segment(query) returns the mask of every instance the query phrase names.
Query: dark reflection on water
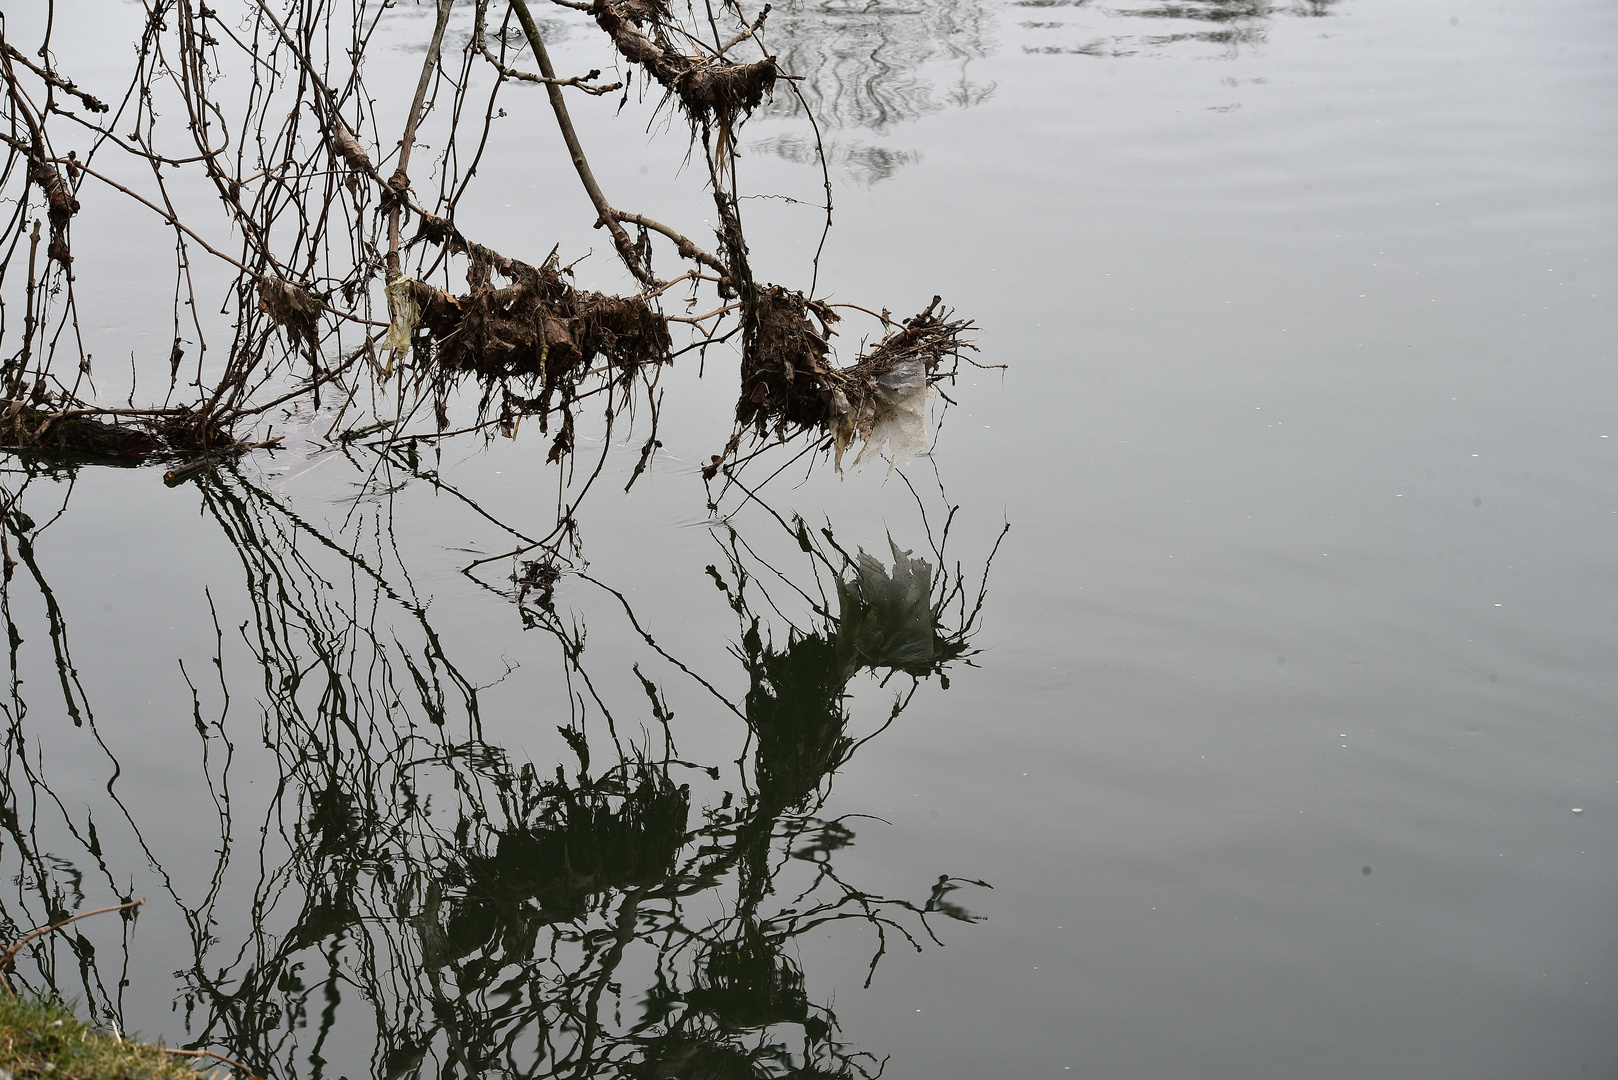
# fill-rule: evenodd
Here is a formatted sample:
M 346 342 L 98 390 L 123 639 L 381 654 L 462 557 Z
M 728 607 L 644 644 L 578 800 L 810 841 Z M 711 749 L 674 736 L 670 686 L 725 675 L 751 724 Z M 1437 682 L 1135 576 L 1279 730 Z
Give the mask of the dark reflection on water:
M 1011 0 L 1014 7 L 1046 12 L 1040 19 L 1025 19 L 1019 24 L 1026 29 L 1070 36 L 1076 31 L 1087 34 L 1087 40 L 1076 43 L 1029 44 L 1022 47 L 1025 53 L 1118 57 L 1158 53 L 1187 43 L 1215 44 L 1223 55 L 1232 56 L 1265 43 L 1268 27 L 1275 17 L 1323 17 L 1331 14 L 1340 0 L 1296 0 L 1287 4 L 1270 3 L 1265 0 L 1192 0 L 1097 10 L 1089 0 Z
M 1122 7 L 1102 6 L 1090 0 L 1010 0 L 1008 8 L 975 0 L 941 0 L 911 4 L 825 0 L 774 9 L 770 17 L 774 41 L 786 43 L 780 58 L 784 69 L 805 78 L 796 85 L 804 96 L 779 91 L 766 111 L 777 116 L 800 116 L 806 100 L 824 130 L 822 145 L 802 134 L 785 134 L 754 141 L 750 147 L 802 165 L 816 165 L 821 148 L 832 171 L 866 186 L 891 178 L 899 169 L 922 160 L 919 151 L 861 138 L 855 132 L 888 137 L 903 123 L 947 110 L 977 106 L 994 94 L 995 82 L 975 77 L 971 65 L 996 51 L 994 30 L 1002 9 L 1035 38 L 1020 46 L 1025 54 L 1119 57 L 1159 54 L 1193 46 L 1217 46 L 1213 55 L 1231 57 L 1265 44 L 1268 29 L 1276 17 L 1318 18 L 1333 14 L 1341 0 L 1293 0 L 1289 4 L 1256 0 L 1187 0 Z
M 974 79 L 970 62 L 985 57 L 993 47 L 994 10 L 980 0 L 940 0 L 912 3 L 885 3 L 880 0 L 822 0 L 818 3 L 794 3 L 772 10 L 770 23 L 773 39 L 784 44 L 778 60 L 782 69 L 803 79 L 797 85 L 819 124 L 828 128 L 863 128 L 881 134 L 902 122 L 948 109 L 976 106 L 992 94 L 995 84 Z M 784 115 L 801 116 L 802 106 L 795 94 L 777 92 L 770 110 Z
M 891 178 L 903 167 L 919 162 L 921 158 L 919 151 L 900 149 L 877 144 L 870 144 L 833 139 L 818 146 L 814 140 L 800 135 L 784 134 L 752 143 L 754 149 L 770 153 L 797 164 L 817 167 L 822 146 L 829 166 L 865 186 Z
M 194 709 L 195 757 L 217 824 L 217 848 L 197 865 L 166 867 L 140 814 L 119 799 L 120 764 L 100 735 L 72 653 L 68 626 L 35 554 L 71 498 L 71 480 L 39 492 L 59 502 L 39 521 L 24 510 L 25 480 L 8 503 L 5 540 L 18 565 L 0 600 L 11 641 L 1 818 L 11 890 L 0 906 L 7 937 L 112 893 L 128 899 L 140 875 L 186 925 L 192 954 L 174 976 L 190 1045 L 214 1047 L 275 1077 L 368 1071 L 375 1077 L 522 1075 L 663 1077 L 876 1076 L 882 1058 L 841 1042 L 835 1013 L 806 990 L 799 938 L 847 922 L 869 934 L 871 971 L 892 946 L 925 946 L 939 917 L 972 922 L 960 890 L 985 884 L 944 876 L 907 898 L 872 894 L 837 871 L 837 854 L 853 843 L 862 819 L 828 814 L 832 775 L 904 713 L 920 689 L 971 658 L 991 553 L 971 585 L 945 559 L 948 523 L 924 558 L 894 546 L 884 559 L 842 548 L 832 530 L 769 514 L 766 524 L 797 562 L 772 564 L 757 553 L 766 537 L 715 526 L 718 557 L 705 571 L 737 621 L 732 654 L 747 690 L 734 700 L 717 687 L 737 679 L 699 673 L 657 642 L 624 593 L 586 574 L 570 584 L 570 607 L 522 606 L 524 630 L 553 639 L 564 688 L 544 704 L 562 710 L 566 761 L 523 761 L 485 735 L 479 688 L 460 672 L 413 587 L 379 500 L 355 531 L 333 534 L 241 476 L 221 471 L 201 484 L 201 507 L 241 560 L 243 617 L 235 627 L 215 609 L 213 672 L 180 665 Z M 123 953 L 96 954 L 104 927 L 42 939 L 22 955 L 15 982 L 77 1001 L 98 1021 L 123 1025 L 131 922 L 126 920 Z M 639 661 L 622 670 L 585 655 L 586 621 L 623 615 L 657 661 L 735 719 L 735 746 L 716 763 L 683 759 L 666 690 Z M 62 706 L 102 746 L 108 801 L 82 814 L 56 790 L 30 725 L 27 691 L 42 712 Z M 259 743 L 272 758 L 268 803 L 243 805 L 242 699 L 256 698 Z M 30 606 L 41 599 L 58 687 L 24 686 L 20 647 L 38 633 L 12 605 Z M 850 716 L 851 681 L 865 673 L 898 690 L 883 722 L 860 730 Z M 113 813 L 141 851 L 104 849 L 95 818 Z M 264 679 L 260 688 L 231 681 L 242 646 Z M 612 684 L 643 690 L 644 706 L 625 716 Z M 787 623 L 788 595 L 807 601 L 811 619 Z M 199 899 L 178 881 L 208 881 Z
M 974 77 L 971 64 L 994 50 L 995 8 L 979 0 L 938 0 L 915 3 L 886 3 L 881 0 L 825 0 L 777 6 L 770 15 L 771 40 L 784 46 L 779 58 L 782 69 L 804 79 L 794 84 L 800 94 L 779 90 L 767 110 L 770 115 L 801 118 L 806 102 L 822 130 L 827 163 L 836 171 L 866 186 L 884 180 L 921 157 L 917 151 L 866 140 L 857 131 L 884 138 L 902 123 L 947 110 L 977 106 L 992 95 L 996 84 Z M 818 164 L 815 139 L 793 134 L 758 140 L 752 147 L 801 164 Z

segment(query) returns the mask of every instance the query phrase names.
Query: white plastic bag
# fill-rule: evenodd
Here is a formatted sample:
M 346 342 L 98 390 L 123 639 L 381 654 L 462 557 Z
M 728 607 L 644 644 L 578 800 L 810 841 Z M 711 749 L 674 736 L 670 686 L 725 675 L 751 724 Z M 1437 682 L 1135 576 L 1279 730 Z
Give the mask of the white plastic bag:
M 920 359 L 902 361 L 878 378 L 876 392 L 870 406 L 872 410 L 865 442 L 852 464 L 857 471 L 868 459 L 878 456 L 885 444 L 890 453 L 889 476 L 895 467 L 908 464 L 915 454 L 924 452 L 928 447 L 925 418 L 928 389 L 925 367 Z M 860 423 L 861 431 L 867 430 L 866 424 Z

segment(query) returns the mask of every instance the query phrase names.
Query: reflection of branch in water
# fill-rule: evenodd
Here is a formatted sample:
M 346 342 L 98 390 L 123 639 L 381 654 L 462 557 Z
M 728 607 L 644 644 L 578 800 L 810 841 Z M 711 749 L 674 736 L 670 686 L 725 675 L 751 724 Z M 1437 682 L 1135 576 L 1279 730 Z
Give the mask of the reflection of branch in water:
M 103 739 L 69 647 L 65 616 L 35 554 L 40 535 L 64 515 L 74 486 L 69 471 L 60 507 L 41 525 L 21 507 L 22 497 L 35 475 L 57 478 L 52 467 L 35 472 L 25 465 L 17 490 L 4 490 L 3 529 L 6 564 L 0 606 L 7 628 L 10 681 L 8 698 L 0 707 L 5 716 L 4 753 L 0 768 L 0 829 L 10 844 L 0 843 L 0 852 L 6 855 L 9 877 L 19 888 L 15 913 L 0 900 L 0 931 L 13 940 L 28 923 L 60 923 L 85 900 L 85 876 L 75 863 L 43 848 L 70 838 L 97 868 L 108 890 L 127 907 L 132 904 L 129 887 L 120 885 L 108 861 L 93 812 L 85 810 L 81 823 L 46 779 L 39 722 L 27 724 L 29 707 L 22 695 L 22 635 L 13 608 L 15 566 L 25 567 L 42 603 L 61 700 L 61 715 L 72 722 L 76 736 L 89 735 L 112 769 L 104 788 L 119 817 L 134 824 L 116 786 L 123 769 Z M 115 1023 L 121 1012 L 133 911 L 124 911 L 124 967 L 110 993 L 101 977 L 94 945 L 81 931 L 65 939 L 80 972 L 78 997 L 93 1018 Z M 32 978 L 26 971 L 17 980 L 32 991 L 64 997 L 54 936 L 28 945 Z M 207 745 L 208 733 L 198 711 L 197 728 L 204 741 L 203 775 L 219 806 Z M 228 847 L 228 811 L 221 834 Z M 81 763 L 89 759 L 81 753 L 74 755 Z M 141 844 L 148 861 L 153 854 Z M 67 837 L 53 837 L 61 829 Z
M 832 169 L 846 174 L 860 184 L 867 186 L 889 179 L 902 168 L 921 161 L 920 152 L 896 149 L 882 145 L 831 140 L 824 147 L 827 164 Z M 751 148 L 775 155 L 793 163 L 806 166 L 819 164 L 819 150 L 813 140 L 790 134 L 784 134 L 750 143 Z
M 224 835 L 203 904 L 180 906 L 196 955 L 181 973 L 189 1037 L 276 1076 L 322 1075 L 367 1053 L 376 1078 L 478 1075 L 678 1077 L 875 1076 L 881 1063 L 838 1042 L 836 1017 L 805 990 L 801 940 L 815 929 L 850 920 L 874 930 L 873 969 L 891 941 L 933 941 L 933 918 L 972 919 L 947 897 L 967 882 L 942 877 L 924 900 L 871 895 L 838 873 L 832 863 L 853 841 L 855 818 L 822 818 L 833 775 L 867 739 L 899 717 L 923 683 L 970 656 L 982 603 L 943 559 L 947 524 L 927 562 L 893 546 L 893 565 L 840 547 L 830 531 L 774 515 L 788 560 L 763 555 L 772 540 L 731 526 L 716 535 L 724 558 L 708 570 L 737 619 L 744 697 L 734 702 L 719 688 L 737 675 L 701 674 L 658 645 L 621 590 L 569 592 L 583 606 L 565 614 L 525 607 L 528 627 L 554 637 L 564 676 L 572 763 L 552 773 L 484 740 L 477 690 L 456 668 L 411 586 L 381 507 L 369 506 L 334 536 L 224 469 L 203 484 L 203 507 L 239 554 L 250 613 L 234 637 L 217 629 L 220 721 L 202 721 L 211 691 L 182 669 L 207 754 L 223 737 L 229 673 L 246 660 L 262 671 L 261 735 L 273 772 L 256 845 L 229 832 L 245 813 L 220 776 L 208 778 Z M 746 743 L 736 774 L 674 758 L 675 717 L 658 678 L 693 679 Z M 17 791 L 49 797 L 45 778 L 27 771 L 14 623 L 6 838 L 28 834 L 15 826 Z M 624 616 L 649 651 L 612 672 L 584 656 L 585 620 Z M 910 679 L 878 721 L 856 732 L 856 676 Z M 636 745 L 608 705 L 638 684 L 664 746 Z M 57 887 L 55 905 L 65 912 L 84 899 Z M 55 881 L 43 855 L 29 879 Z M 164 872 L 128 814 L 144 856 Z M 243 907 L 229 909 L 222 896 L 250 894 Z M 57 973 L 40 968 L 41 986 L 57 987 Z M 90 983 L 97 961 L 79 956 Z
M 1289 4 L 1272 3 L 1267 0 L 1172 0 L 1140 7 L 1105 10 L 1105 22 L 1093 21 L 1083 24 L 1087 29 L 1109 31 L 1080 45 L 1024 45 L 1025 53 L 1084 55 L 1114 57 L 1134 55 L 1144 50 L 1153 52 L 1182 43 L 1193 42 L 1221 45 L 1227 56 L 1235 56 L 1243 49 L 1263 45 L 1270 22 L 1277 16 L 1325 17 L 1340 0 L 1296 0 Z M 1085 5 L 1087 0 L 1013 0 L 1013 6 L 1042 9 L 1076 8 Z M 1024 28 L 1045 30 L 1074 28 L 1081 24 L 1061 22 L 1023 22 Z M 1182 30 L 1145 32 L 1144 26 L 1184 23 Z M 1118 32 L 1139 26 L 1140 32 Z M 1132 20 L 1152 20 L 1138 25 Z
M 985 57 L 993 47 L 994 12 L 980 0 L 937 0 L 907 4 L 886 3 L 881 0 L 822 0 L 784 5 L 771 12 L 772 40 L 785 44 L 777 60 L 782 69 L 805 78 L 800 85 L 814 115 L 826 127 L 865 128 L 882 134 L 897 124 L 947 109 L 976 106 L 992 94 L 995 84 L 974 82 L 967 73 L 971 61 Z M 794 95 L 778 95 L 770 111 L 784 115 L 796 114 L 802 107 Z M 957 75 L 949 83 L 934 82 L 928 65 L 954 63 Z
M 806 106 L 823 128 L 865 129 L 882 136 L 904 122 L 954 108 L 969 108 L 982 103 L 994 92 L 995 84 L 972 79 L 969 65 L 992 51 L 993 10 L 981 0 L 926 0 L 919 4 L 897 4 L 874 0 L 799 0 L 773 8 L 769 17 L 773 42 L 783 46 L 777 60 L 782 69 L 804 79 L 794 84 L 797 93 L 777 94 L 765 112 L 782 117 L 800 117 Z M 919 160 L 919 153 L 857 140 L 833 139 L 826 141 L 827 164 L 866 186 L 890 178 L 901 168 Z M 816 141 L 799 135 L 778 135 L 749 144 L 754 148 L 803 165 L 820 165 Z

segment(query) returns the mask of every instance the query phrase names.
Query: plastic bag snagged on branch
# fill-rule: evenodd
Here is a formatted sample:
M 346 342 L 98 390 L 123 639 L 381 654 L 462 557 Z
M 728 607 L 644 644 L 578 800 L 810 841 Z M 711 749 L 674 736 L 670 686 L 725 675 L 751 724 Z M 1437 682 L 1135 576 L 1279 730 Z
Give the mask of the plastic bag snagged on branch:
M 973 329 L 970 321 L 950 319 L 938 296 L 918 315 L 900 324 L 885 320 L 894 329 L 853 365 L 842 369 L 830 365 L 828 338 L 838 317 L 829 304 L 775 286 L 760 289 L 749 305 L 743 351 L 742 384 L 736 415 L 740 429 L 752 428 L 761 440 L 770 432 L 783 439 L 794 430 L 816 429 L 833 435 L 835 468 L 841 473 L 844 454 L 857 437 L 865 441 L 853 464 L 858 469 L 886 448 L 892 457 L 889 472 L 927 450 L 926 413 L 931 383 L 954 377 L 956 363 L 974 346 L 964 338 Z M 719 456 L 703 473 L 709 476 L 719 468 Z M 742 435 L 740 430 L 732 441 L 732 451 Z
M 865 441 L 852 463 L 855 470 L 862 469 L 868 459 L 879 455 L 885 444 L 890 453 L 889 476 L 895 467 L 908 464 L 915 454 L 926 451 L 928 445 L 925 418 L 928 389 L 927 371 L 919 358 L 899 362 L 876 378 L 874 391 L 854 406 L 848 404 L 846 396 L 839 390 L 833 408 L 841 408 L 835 432 L 835 463 L 840 472 L 843 453 L 857 434 Z
M 394 361 L 408 359 L 411 347 L 411 340 L 421 317 L 421 306 L 415 294 L 414 283 L 406 275 L 398 274 L 390 278 L 387 286 L 386 293 L 391 319 L 389 327 L 380 344 L 383 349 L 390 350 L 390 359 L 383 373 L 384 378 L 391 373 Z

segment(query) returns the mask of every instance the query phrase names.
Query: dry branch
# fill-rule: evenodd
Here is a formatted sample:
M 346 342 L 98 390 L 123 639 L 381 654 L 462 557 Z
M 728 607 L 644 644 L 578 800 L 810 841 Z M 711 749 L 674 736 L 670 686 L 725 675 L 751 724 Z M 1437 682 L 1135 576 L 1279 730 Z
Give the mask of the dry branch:
M 95 113 L 105 113 L 111 110 L 109 106 L 94 96 L 78 88 L 77 84 L 33 63 L 0 37 L 0 46 L 7 58 L 21 64 L 50 85 L 61 91 L 79 99 L 86 109 Z

